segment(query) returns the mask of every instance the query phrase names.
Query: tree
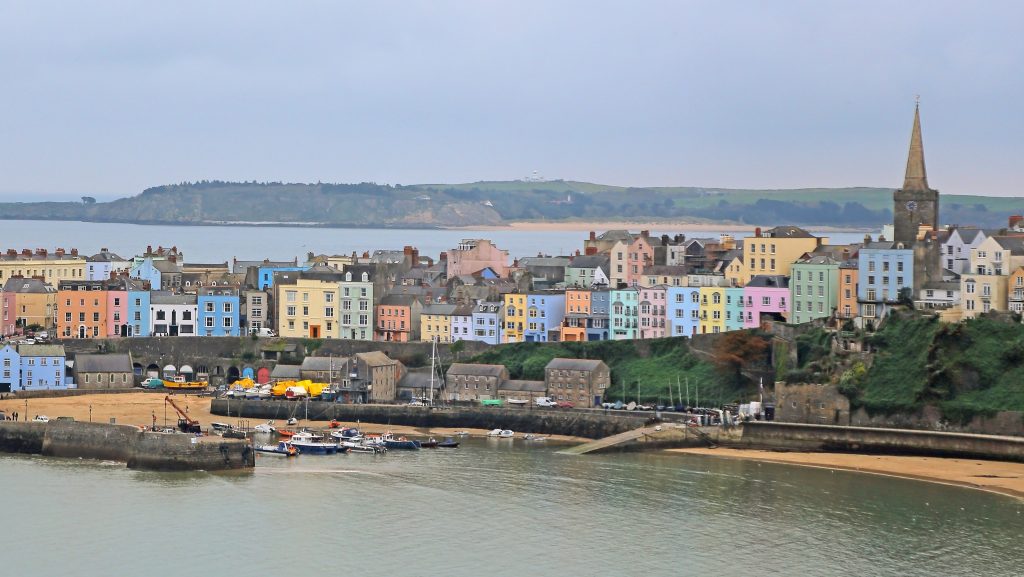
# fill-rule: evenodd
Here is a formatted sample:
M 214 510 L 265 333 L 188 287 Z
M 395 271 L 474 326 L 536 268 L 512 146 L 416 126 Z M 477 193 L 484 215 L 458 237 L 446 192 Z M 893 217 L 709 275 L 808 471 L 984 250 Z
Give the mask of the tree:
M 713 357 L 716 368 L 723 380 L 736 387 L 743 383 L 742 370 L 746 367 L 758 365 L 766 365 L 768 360 L 769 342 L 762 336 L 750 331 L 729 331 L 716 341 L 713 346 Z

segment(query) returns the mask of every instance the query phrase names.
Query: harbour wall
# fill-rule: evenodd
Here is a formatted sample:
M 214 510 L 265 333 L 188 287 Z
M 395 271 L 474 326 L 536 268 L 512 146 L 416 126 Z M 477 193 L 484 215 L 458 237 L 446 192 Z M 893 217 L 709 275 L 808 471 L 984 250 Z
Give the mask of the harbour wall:
M 1024 438 L 946 432 L 891 429 L 871 427 L 854 427 L 756 421 L 743 424 L 742 437 L 735 447 L 781 450 L 869 453 L 895 455 L 911 455 L 987 459 L 1024 462 Z
M 49 423 L 29 422 L 0 422 L 0 451 L 10 453 L 37 454 L 48 456 L 107 460 L 125 462 L 129 468 L 146 470 L 175 471 L 247 469 L 254 466 L 254 454 L 251 447 L 246 441 L 208 437 L 196 437 L 191 435 L 144 432 L 133 426 L 69 421 L 54 421 Z
M 602 413 L 573 410 L 549 410 L 505 409 L 496 407 L 478 408 L 434 408 L 409 406 L 344 404 L 327 402 L 257 401 L 214 399 L 211 406 L 211 413 L 231 418 L 261 419 L 283 421 L 291 417 L 306 418 L 308 409 L 308 419 L 327 421 L 334 419 L 347 423 L 364 422 L 430 428 L 446 428 L 509 429 L 519 432 L 564 435 L 596 439 L 639 428 L 654 420 L 649 416 L 607 416 Z

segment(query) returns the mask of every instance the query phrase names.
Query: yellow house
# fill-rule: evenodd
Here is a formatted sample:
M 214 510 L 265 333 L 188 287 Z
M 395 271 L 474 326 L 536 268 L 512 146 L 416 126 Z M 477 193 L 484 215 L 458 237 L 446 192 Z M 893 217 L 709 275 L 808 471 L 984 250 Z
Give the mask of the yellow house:
M 447 343 L 451 342 L 451 318 L 453 313 L 456 309 L 458 305 L 440 304 L 433 304 L 424 306 L 420 314 L 421 334 L 421 341 L 428 342 L 435 341 L 439 343 Z
M 718 333 L 726 331 L 725 315 L 726 301 L 726 288 L 722 287 L 701 287 L 699 292 L 700 298 L 700 306 L 699 311 L 700 327 L 699 332 L 703 334 L 708 333 Z
M 39 279 L 25 279 L 18 277 L 10 278 L 3 286 L 2 305 L 2 331 L 4 335 L 10 335 L 24 328 L 35 325 L 41 327 L 45 330 L 52 331 L 55 327 L 54 319 L 56 300 L 56 290 L 51 286 L 44 283 Z
M 277 327 L 279 336 L 284 337 L 319 338 L 339 338 L 340 334 L 339 323 L 340 273 L 332 273 L 300 271 L 294 274 L 283 274 L 277 279 L 276 294 Z
M 754 236 L 746 237 L 743 243 L 743 250 L 747 270 L 744 285 L 757 275 L 775 275 L 790 276 L 792 263 L 796 262 L 806 253 L 814 251 L 817 247 L 828 243 L 828 238 L 814 236 L 805 230 L 794 226 L 780 226 L 764 231 L 757 229 Z
M 970 270 L 961 276 L 961 298 L 962 318 L 969 319 L 990 311 L 1009 311 L 1009 298 L 1011 294 L 1010 277 L 1019 267 L 1024 266 L 1024 239 L 1016 237 L 989 237 L 970 251 Z
M 9 249 L 4 253 L 0 253 L 0 284 L 14 276 L 33 277 L 41 277 L 44 282 L 56 287 L 61 281 L 70 280 L 86 280 L 86 272 L 87 261 L 84 256 L 79 256 L 77 248 L 65 253 L 63 248 L 59 248 L 51 254 L 45 249 L 38 249 L 34 251 L 27 249 L 20 251 Z
M 515 293 L 504 294 L 504 321 L 503 342 L 509 343 L 518 342 L 523 342 L 524 338 L 524 330 L 527 320 L 527 295 Z
M 745 286 L 753 276 L 749 272 L 742 254 L 733 257 L 727 264 L 724 269 L 724 273 L 725 279 L 729 282 L 730 286 L 739 287 Z

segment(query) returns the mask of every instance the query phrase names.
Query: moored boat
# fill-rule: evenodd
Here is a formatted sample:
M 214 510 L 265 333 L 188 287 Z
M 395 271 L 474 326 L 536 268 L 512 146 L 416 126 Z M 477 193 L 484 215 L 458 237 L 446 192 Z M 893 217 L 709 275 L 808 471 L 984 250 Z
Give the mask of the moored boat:
M 216 432 L 222 433 L 233 429 L 233 426 L 231 424 L 218 422 L 211 422 L 211 428 Z
M 523 436 L 524 440 L 536 442 L 546 441 L 548 438 L 548 436 L 530 434 L 526 434 Z
M 350 452 L 355 453 L 363 453 L 382 454 L 386 452 L 387 448 L 381 445 L 350 441 L 342 441 L 338 444 L 344 447 Z
M 297 449 L 285 441 L 281 441 L 274 445 L 255 445 L 254 450 L 259 453 L 271 455 L 290 457 L 298 455 Z
M 292 436 L 289 442 L 291 446 L 296 448 L 300 454 L 306 454 L 321 455 L 334 454 L 338 452 L 346 452 L 348 448 L 342 447 L 335 443 L 323 442 L 321 436 L 319 441 L 313 434 L 306 432 L 300 432 Z
M 408 439 L 404 436 L 396 437 L 389 432 L 381 436 L 385 447 L 389 449 L 412 450 L 416 450 L 420 449 L 420 442 Z
M 420 448 L 438 448 L 438 441 L 431 437 L 425 441 L 420 441 Z
M 498 437 L 502 434 L 502 429 L 494 429 L 489 431 L 486 435 L 488 437 Z
M 449 437 L 437 443 L 437 448 L 457 448 L 461 442 L 455 440 Z
M 254 431 L 261 433 L 272 433 L 276 432 L 276 428 L 273 425 L 274 421 L 271 420 L 266 423 L 261 424 L 254 426 Z
M 510 439 L 514 438 L 515 434 L 512 430 L 501 430 L 499 434 L 499 438 L 506 438 Z

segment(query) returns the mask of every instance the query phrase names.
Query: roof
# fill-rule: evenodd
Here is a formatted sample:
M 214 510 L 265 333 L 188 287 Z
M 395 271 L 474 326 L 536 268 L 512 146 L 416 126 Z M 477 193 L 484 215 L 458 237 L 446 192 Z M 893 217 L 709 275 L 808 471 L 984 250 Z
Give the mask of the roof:
M 300 378 L 300 372 L 301 368 L 299 365 L 279 364 L 274 367 L 274 368 L 270 375 L 271 379 L 288 380 L 296 379 Z
M 453 363 L 446 374 L 454 375 L 492 376 L 499 377 L 503 375 L 506 368 L 504 365 L 469 363 Z
M 599 360 L 560 358 L 554 358 L 546 365 L 545 369 L 571 370 L 582 371 L 593 371 L 603 367 L 607 368 L 604 362 Z
M 176 263 L 166 260 L 160 259 L 162 260 L 153 260 L 152 263 L 153 268 L 163 273 L 174 273 L 181 272 L 181 267 Z
M 431 384 L 431 375 L 429 369 L 425 371 L 420 370 L 407 372 L 399 381 L 397 385 L 398 388 L 427 389 L 433 386 L 434 389 L 439 389 L 443 381 L 435 375 Z
M 645 276 L 659 275 L 664 276 L 684 276 L 686 273 L 686 267 L 681 265 L 653 265 L 645 267 L 642 274 Z
M 774 227 L 774 228 L 764 231 L 763 236 L 770 238 L 816 238 L 816 237 L 804 229 L 796 226 L 788 225 Z
M 36 357 L 65 357 L 65 350 L 63 345 L 50 345 L 28 344 L 20 344 L 16 347 L 18 353 L 23 357 L 29 356 Z
M 467 317 L 472 315 L 474 309 L 474 305 L 459 305 L 454 309 L 450 316 L 460 316 Z
M 606 265 L 610 258 L 606 255 L 584 255 L 580 256 L 574 257 L 567 266 L 570 268 L 576 268 L 580 269 L 585 268 L 597 268 Z
M 165 291 L 151 291 L 150 305 L 193 305 L 197 304 L 197 296 L 193 294 L 186 294 L 178 295 Z
M 623 241 L 632 242 L 635 235 L 626 230 L 620 229 L 613 230 L 610 230 L 596 236 L 596 240 L 603 241 Z
M 95 354 L 79 353 L 75 355 L 75 371 L 81 373 L 106 372 L 133 372 L 133 367 L 131 357 L 127 354 Z
M 498 384 L 498 390 L 505 391 L 539 392 L 541 393 L 546 392 L 547 388 L 544 381 L 524 380 L 506 380 Z
M 999 245 L 1006 250 L 1010 250 L 1012 255 L 1024 255 L 1024 237 L 1012 236 L 1000 236 L 994 238 Z
M 459 307 L 449 304 L 431 304 L 424 307 L 421 312 L 422 315 L 434 315 L 451 316 Z
M 927 181 L 921 132 L 919 110 L 919 106 L 915 105 L 914 119 L 903 190 L 912 191 L 925 191 L 929 190 Z
M 781 275 L 756 275 L 746 285 L 746 287 L 765 288 L 788 288 L 788 277 Z
M 491 302 L 481 302 L 474 306 L 473 313 L 490 314 L 494 314 L 500 312 L 503 306 L 503 303 Z
M 380 299 L 379 305 L 392 306 L 411 306 L 415 303 L 419 302 L 419 299 L 412 295 L 389 294 Z
M 124 258 L 108 250 L 103 250 L 98 253 L 91 256 L 87 257 L 87 261 L 92 262 L 128 262 Z
M 33 278 L 28 278 L 12 277 L 7 280 L 2 289 L 6 293 L 34 294 L 51 293 L 56 291 L 53 287 L 39 279 Z
M 534 257 L 523 257 L 518 260 L 521 267 L 543 267 L 547 266 L 554 267 L 563 267 L 569 264 L 571 257 L 565 256 L 538 256 Z
M 793 264 L 816 265 L 838 265 L 839 261 L 828 255 L 816 255 L 798 260 Z
M 303 359 L 300 370 L 305 371 L 336 371 L 343 370 L 345 365 L 345 359 L 341 358 L 308 356 Z
M 370 351 L 372 352 L 357 353 L 355 357 L 366 364 L 372 366 L 383 366 L 397 364 L 398 361 L 390 358 L 384 353 L 380 351 Z

